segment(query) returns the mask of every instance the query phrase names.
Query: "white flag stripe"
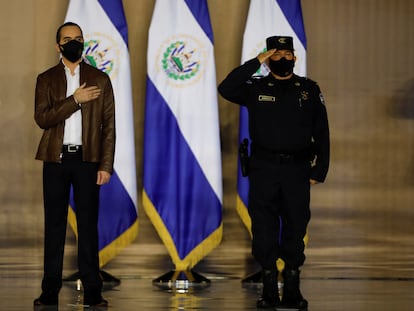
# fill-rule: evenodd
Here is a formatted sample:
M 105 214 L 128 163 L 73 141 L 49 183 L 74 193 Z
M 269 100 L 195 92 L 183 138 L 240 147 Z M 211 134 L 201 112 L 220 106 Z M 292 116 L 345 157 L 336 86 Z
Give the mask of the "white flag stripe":
M 182 133 L 218 198 L 222 198 L 221 175 L 221 170 L 212 167 L 221 168 L 220 154 L 217 152 L 219 132 L 218 124 L 208 124 L 208 128 L 203 131 L 193 130 L 208 120 L 218 119 L 217 93 L 211 91 L 216 89 L 215 82 L 210 77 L 215 77 L 213 45 L 199 25 L 190 11 L 184 1 L 157 0 L 154 11 L 163 17 L 163 23 L 152 22 L 150 28 L 149 37 L 158 42 L 166 42 L 162 45 L 154 44 L 150 41 L 148 45 L 148 75 L 155 85 L 162 96 L 169 106 L 175 117 Z M 200 70 L 197 75 L 190 82 L 174 81 L 161 70 L 160 64 L 164 53 L 169 44 L 175 40 L 181 40 L 187 37 L 192 41 L 196 42 L 195 52 L 202 60 Z M 175 10 L 175 15 L 170 13 Z M 177 23 L 177 19 L 182 22 Z M 158 20 L 154 17 L 153 21 Z

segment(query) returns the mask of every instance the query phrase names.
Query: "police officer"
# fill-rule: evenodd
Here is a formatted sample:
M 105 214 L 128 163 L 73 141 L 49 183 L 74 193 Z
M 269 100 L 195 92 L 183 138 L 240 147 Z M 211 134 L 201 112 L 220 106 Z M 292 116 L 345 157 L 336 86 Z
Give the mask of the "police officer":
M 249 115 L 249 132 L 251 140 L 251 156 L 249 166 L 249 181 L 250 185 L 248 210 L 252 223 L 252 253 L 263 269 L 263 293 L 256 305 L 260 308 L 273 308 L 279 306 L 284 309 L 307 310 L 307 303 L 300 291 L 300 269 L 305 260 L 303 239 L 310 219 L 310 186 L 324 181 L 327 174 L 329 163 L 329 131 L 327 114 L 320 88 L 314 81 L 294 74 L 293 70 L 296 59 L 294 52 L 292 36 L 273 36 L 266 39 L 267 50 L 233 70 L 221 83 L 218 88 L 220 94 L 226 99 L 237 104 L 247 107 Z M 276 262 L 279 257 L 285 262 L 283 295 L 280 302 L 277 284 L 278 274 Z M 259 78 L 252 77 L 264 62 L 271 71 L 267 76 Z

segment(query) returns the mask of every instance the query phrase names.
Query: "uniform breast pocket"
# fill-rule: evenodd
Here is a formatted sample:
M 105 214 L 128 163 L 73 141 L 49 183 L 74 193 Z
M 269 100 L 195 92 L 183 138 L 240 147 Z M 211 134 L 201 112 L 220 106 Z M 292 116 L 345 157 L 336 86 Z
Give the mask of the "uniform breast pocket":
M 299 98 L 297 107 L 298 117 L 298 122 L 303 126 L 310 126 L 312 123 L 312 117 L 313 113 L 312 104 L 307 100 L 300 99 Z

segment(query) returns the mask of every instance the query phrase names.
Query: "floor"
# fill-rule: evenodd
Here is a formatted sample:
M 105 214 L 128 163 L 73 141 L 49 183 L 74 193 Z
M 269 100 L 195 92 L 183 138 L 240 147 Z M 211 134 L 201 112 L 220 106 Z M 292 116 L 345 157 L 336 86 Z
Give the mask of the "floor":
M 349 208 L 347 199 L 341 200 L 341 208 L 331 208 L 339 197 L 347 198 L 346 194 L 333 193 L 339 189 L 324 187 L 314 192 L 313 200 L 314 205 L 311 224 L 309 228 L 310 241 L 306 251 L 307 260 L 302 269 L 302 291 L 309 304 L 309 310 L 373 310 L 378 311 L 395 310 L 402 311 L 414 310 L 414 229 L 412 225 L 414 211 L 405 208 L 411 198 L 411 189 L 400 189 L 400 204 L 386 209 L 369 189 L 352 189 L 360 194 L 361 203 L 352 202 L 353 208 Z M 165 283 L 154 284 L 153 280 L 174 269 L 165 248 L 145 214 L 141 211 L 138 239 L 106 266 L 103 271 L 120 280 L 120 284 L 106 282 L 104 296 L 109 302 L 108 310 L 256 310 L 255 303 L 260 294 L 260 285 L 242 281 L 259 270 L 250 253 L 250 238 L 234 209 L 227 207 L 224 211 L 224 234 L 222 244 L 192 270 L 205 282 L 188 284 L 176 281 L 172 289 Z M 42 272 L 42 217 L 33 216 L 34 226 L 29 226 L 27 218 L 10 217 L 5 213 L 0 222 L 0 283 L 1 310 L 33 310 L 32 301 L 39 295 Z M 59 310 L 83 310 L 82 299 L 82 288 L 74 281 L 67 281 L 60 294 Z M 75 241 L 72 233 L 68 231 L 64 268 L 64 275 L 69 276 L 76 271 Z M 22 211 L 41 211 L 41 206 L 21 206 Z M 17 206 L 5 206 L 5 212 Z

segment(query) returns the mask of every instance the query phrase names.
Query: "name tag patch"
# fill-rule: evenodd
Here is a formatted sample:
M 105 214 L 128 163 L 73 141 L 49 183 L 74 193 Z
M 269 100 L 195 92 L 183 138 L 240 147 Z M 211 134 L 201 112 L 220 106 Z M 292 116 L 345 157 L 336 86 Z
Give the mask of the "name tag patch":
M 272 96 L 264 95 L 259 95 L 258 97 L 258 101 L 261 102 L 274 102 L 276 101 L 276 97 Z

